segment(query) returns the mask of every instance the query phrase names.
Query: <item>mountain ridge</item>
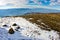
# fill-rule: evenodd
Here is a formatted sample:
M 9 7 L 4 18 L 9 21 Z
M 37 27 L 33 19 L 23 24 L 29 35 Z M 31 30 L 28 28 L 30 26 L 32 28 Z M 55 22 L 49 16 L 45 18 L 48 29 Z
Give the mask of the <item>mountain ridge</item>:
M 39 13 L 60 13 L 60 10 L 54 10 L 41 8 L 29 9 L 31 8 L 15 8 L 17 9 L 13 8 L 15 9 L 0 9 L 0 16 L 14 16 L 18 15 L 16 16 L 21 15 L 28 13 L 33 13 L 31 12 L 36 13 L 34 12 Z

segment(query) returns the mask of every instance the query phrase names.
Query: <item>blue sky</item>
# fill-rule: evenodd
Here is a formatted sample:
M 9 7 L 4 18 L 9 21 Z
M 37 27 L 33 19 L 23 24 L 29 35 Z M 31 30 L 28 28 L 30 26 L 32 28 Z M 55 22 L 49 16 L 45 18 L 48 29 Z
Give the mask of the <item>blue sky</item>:
M 0 0 L 0 9 L 4 9 L 15 8 L 44 8 L 51 9 L 60 10 L 60 0 Z

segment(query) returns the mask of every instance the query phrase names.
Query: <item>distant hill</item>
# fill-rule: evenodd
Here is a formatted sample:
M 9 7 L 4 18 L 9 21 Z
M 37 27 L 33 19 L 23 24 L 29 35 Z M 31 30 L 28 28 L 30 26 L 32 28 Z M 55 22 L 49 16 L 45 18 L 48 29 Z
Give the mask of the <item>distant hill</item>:
M 15 8 L 13 9 L 0 9 L 0 16 L 11 16 L 22 15 L 27 13 L 27 14 L 32 12 L 36 13 L 34 12 L 43 13 L 57 13 L 58 12 L 59 14 L 60 10 L 54 10 L 50 9 L 38 8 L 32 9 L 34 8 Z

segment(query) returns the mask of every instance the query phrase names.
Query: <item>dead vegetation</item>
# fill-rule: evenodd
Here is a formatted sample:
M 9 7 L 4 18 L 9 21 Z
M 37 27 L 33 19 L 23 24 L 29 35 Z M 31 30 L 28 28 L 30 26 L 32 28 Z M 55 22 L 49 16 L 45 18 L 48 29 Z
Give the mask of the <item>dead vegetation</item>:
M 51 29 L 56 31 L 60 32 L 60 14 L 30 14 L 26 15 L 20 16 L 26 18 L 28 20 L 33 23 L 35 23 L 41 26 L 38 27 L 44 28 L 42 29 L 49 30 L 50 32 Z M 38 21 L 37 22 L 37 20 L 38 20 Z M 44 24 L 43 25 L 43 23 L 44 23 Z

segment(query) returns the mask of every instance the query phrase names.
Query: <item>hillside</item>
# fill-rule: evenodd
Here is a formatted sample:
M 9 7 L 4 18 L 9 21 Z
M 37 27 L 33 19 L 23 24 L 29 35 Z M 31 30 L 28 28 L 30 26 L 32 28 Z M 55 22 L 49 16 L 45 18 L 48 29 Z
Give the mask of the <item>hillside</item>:
M 32 13 L 34 14 L 27 14 L 19 16 L 11 16 L 7 17 L 9 16 L 5 17 L 0 17 L 0 39 L 3 40 L 60 40 L 60 14 L 52 14 L 54 13 L 50 14 L 46 14 L 36 13 L 38 14 Z
M 3 18 L 0 18 L 0 40 L 60 40 L 59 37 L 60 37 L 60 35 L 58 34 L 59 32 L 56 31 L 55 30 L 50 30 L 50 31 L 49 30 L 45 30 L 40 28 L 40 27 L 45 27 L 46 26 L 47 27 L 47 25 L 41 21 L 41 24 L 40 23 L 38 23 L 36 21 L 37 20 L 37 16 L 34 16 L 35 14 L 33 16 L 31 15 L 29 16 L 28 15 L 25 15 L 25 18 L 23 18 L 24 16 L 23 17 L 3 17 Z M 32 17 L 36 18 L 36 19 L 34 19 Z M 27 20 L 31 20 L 31 22 Z M 37 21 L 40 22 L 39 20 Z M 41 19 L 38 17 L 39 19 Z M 41 24 L 43 24 L 42 26 Z M 33 20 L 32 19 L 33 19 Z M 39 24 L 39 25 L 38 25 Z M 44 26 L 43 26 L 44 25 Z M 39 27 L 38 26 L 39 26 Z
M 30 22 L 35 23 L 40 26 L 37 26 L 43 29 L 48 30 L 50 31 L 51 29 L 56 31 L 60 32 L 60 14 L 56 14 L 52 13 L 54 14 L 30 14 L 22 16 L 23 17 L 30 21 Z

